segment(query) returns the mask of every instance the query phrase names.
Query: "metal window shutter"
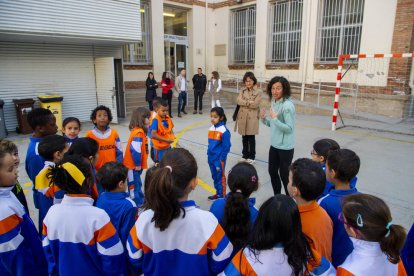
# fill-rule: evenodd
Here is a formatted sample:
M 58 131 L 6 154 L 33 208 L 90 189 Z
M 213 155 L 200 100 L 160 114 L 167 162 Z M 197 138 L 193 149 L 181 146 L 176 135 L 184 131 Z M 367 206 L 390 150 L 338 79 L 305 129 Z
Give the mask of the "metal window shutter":
M 62 105 L 62 118 L 70 116 L 74 116 L 78 118 L 82 121 L 89 121 L 91 110 L 97 105 L 96 94 L 93 52 L 92 46 L 61 45 L 47 44 L 39 44 L 4 42 L 0 42 L 0 99 L 5 101 L 4 109 L 6 126 L 9 131 L 14 131 L 17 125 L 17 121 L 14 106 L 12 100 L 16 98 L 33 98 L 37 100 L 38 95 L 49 93 L 55 93 L 64 97 Z

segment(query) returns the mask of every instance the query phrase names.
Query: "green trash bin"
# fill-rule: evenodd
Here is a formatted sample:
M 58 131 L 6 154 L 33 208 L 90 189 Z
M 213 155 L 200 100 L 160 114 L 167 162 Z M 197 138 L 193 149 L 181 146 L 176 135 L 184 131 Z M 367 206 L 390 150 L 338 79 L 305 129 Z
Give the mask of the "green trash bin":
M 2 100 L 0 100 L 0 139 L 2 139 L 6 138 L 8 134 L 5 123 L 4 114 L 4 108 L 3 110 L 4 105 L 4 101 Z
M 13 102 L 15 106 L 17 119 L 18 121 L 18 127 L 16 127 L 16 132 L 18 133 L 25 134 L 29 134 L 33 132 L 33 130 L 29 124 L 28 125 L 27 117 L 28 113 L 33 110 L 33 107 L 35 102 L 34 100 L 30 98 L 25 98 L 27 99 L 13 99 Z

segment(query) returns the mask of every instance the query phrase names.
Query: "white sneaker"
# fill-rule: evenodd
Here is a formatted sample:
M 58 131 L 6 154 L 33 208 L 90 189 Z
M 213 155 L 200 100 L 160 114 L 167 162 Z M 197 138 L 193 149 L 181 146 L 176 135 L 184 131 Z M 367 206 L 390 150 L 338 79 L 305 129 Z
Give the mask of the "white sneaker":
M 255 160 L 251 159 L 247 159 L 246 162 L 250 164 L 254 164 L 255 162 Z
M 242 157 L 239 161 L 239 163 L 242 162 L 247 162 L 247 159 L 243 158 Z

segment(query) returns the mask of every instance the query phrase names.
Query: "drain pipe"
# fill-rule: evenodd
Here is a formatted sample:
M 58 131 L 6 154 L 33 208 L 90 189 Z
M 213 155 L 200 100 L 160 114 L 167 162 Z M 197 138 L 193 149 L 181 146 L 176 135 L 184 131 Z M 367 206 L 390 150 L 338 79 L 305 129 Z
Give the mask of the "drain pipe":
M 304 100 L 305 94 L 305 85 L 307 80 L 308 68 L 308 61 L 309 47 L 307 44 L 305 47 L 304 63 L 303 61 L 304 66 L 302 74 L 302 78 L 301 91 L 300 99 L 303 103 Z M 307 20 L 306 29 L 305 34 L 306 32 L 306 40 L 308 40 L 310 36 L 311 13 L 311 2 L 309 1 L 306 6 L 307 6 L 307 12 L 306 10 Z
M 408 114 L 408 118 L 410 118 L 414 117 L 414 59 L 413 57 L 412 63 L 410 75 L 409 82 L 409 86 L 411 90 L 411 94 L 409 99 Z

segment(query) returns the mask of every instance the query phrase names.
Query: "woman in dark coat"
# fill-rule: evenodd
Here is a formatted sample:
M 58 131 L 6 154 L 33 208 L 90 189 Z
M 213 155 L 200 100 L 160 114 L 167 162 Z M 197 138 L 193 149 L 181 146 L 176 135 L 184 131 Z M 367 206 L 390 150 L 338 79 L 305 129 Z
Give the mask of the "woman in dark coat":
M 146 81 L 146 100 L 148 103 L 150 111 L 153 111 L 153 106 L 152 102 L 155 97 L 157 97 L 156 89 L 158 88 L 158 85 L 155 79 L 154 78 L 154 74 L 151 72 L 149 72 Z

